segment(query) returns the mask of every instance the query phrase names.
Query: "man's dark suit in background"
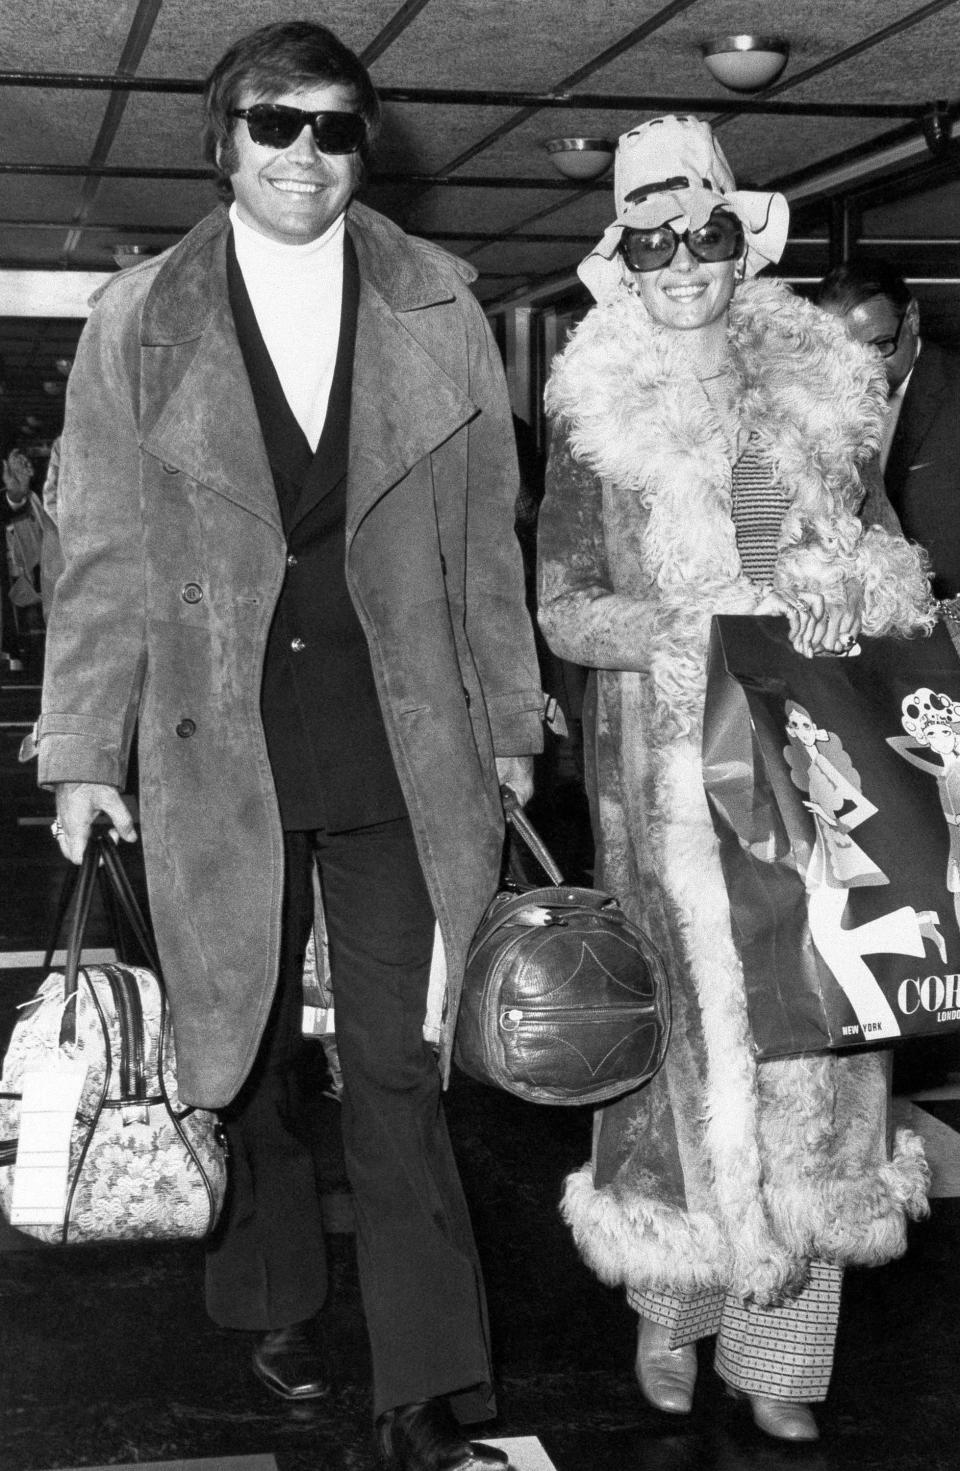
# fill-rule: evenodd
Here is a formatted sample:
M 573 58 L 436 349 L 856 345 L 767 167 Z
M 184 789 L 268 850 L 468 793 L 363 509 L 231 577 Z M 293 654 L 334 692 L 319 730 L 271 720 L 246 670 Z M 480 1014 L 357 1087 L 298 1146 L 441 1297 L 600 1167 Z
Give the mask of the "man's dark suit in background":
M 905 534 L 925 546 L 931 554 L 935 574 L 934 591 L 938 598 L 951 598 L 960 592 L 960 356 L 924 340 L 911 372 L 884 473 L 887 494 L 899 517 Z

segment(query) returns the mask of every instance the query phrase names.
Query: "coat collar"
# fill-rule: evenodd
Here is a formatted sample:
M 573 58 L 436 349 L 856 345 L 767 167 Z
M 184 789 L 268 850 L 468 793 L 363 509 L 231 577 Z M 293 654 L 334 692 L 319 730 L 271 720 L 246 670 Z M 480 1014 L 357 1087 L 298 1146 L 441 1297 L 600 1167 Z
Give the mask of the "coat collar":
M 211 293 L 211 270 L 216 274 L 218 289 L 223 281 L 225 243 L 230 227 L 226 210 L 220 207 L 205 218 L 176 245 L 155 260 L 133 270 L 157 272 L 143 313 L 142 342 L 152 345 L 172 344 L 197 338 L 215 314 L 219 290 Z M 453 300 L 455 293 L 446 279 L 428 260 L 431 253 L 443 258 L 466 284 L 475 279 L 476 271 L 464 261 L 426 245 L 422 248 L 393 223 L 356 201 L 348 207 L 347 226 L 357 252 L 362 280 L 395 312 L 413 311 Z
M 346 222 L 358 256 L 360 287 L 351 412 L 348 487 L 348 536 L 354 531 L 377 499 L 405 476 L 411 468 L 477 414 L 477 408 L 431 351 L 432 309 L 455 301 L 461 284 L 475 275 L 470 267 L 429 245 L 413 241 L 393 224 L 360 204 L 351 204 Z M 153 272 L 142 315 L 141 346 L 183 350 L 187 356 L 164 401 L 154 406 L 158 417 L 146 436 L 146 447 L 162 460 L 225 495 L 279 529 L 280 523 L 271 477 L 228 301 L 225 258 L 229 221 L 225 210 L 217 209 L 166 254 L 136 270 Z M 222 430 L 224 395 L 230 395 L 229 436 Z

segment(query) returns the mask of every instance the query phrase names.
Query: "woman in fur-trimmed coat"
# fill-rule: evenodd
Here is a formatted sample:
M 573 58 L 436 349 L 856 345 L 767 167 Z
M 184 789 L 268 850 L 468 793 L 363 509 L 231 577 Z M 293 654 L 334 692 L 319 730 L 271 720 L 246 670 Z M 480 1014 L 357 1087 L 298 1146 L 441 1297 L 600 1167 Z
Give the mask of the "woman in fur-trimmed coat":
M 617 220 L 580 272 L 598 300 L 556 362 L 546 397 L 556 430 L 540 524 L 540 619 L 556 654 L 594 669 L 586 754 L 592 777 L 600 886 L 616 895 L 660 946 L 673 986 L 673 1030 L 665 1067 L 647 1087 L 603 1110 L 592 1162 L 567 1181 L 563 1208 L 582 1254 L 605 1283 L 624 1285 L 641 1316 L 637 1369 L 643 1393 L 664 1411 L 689 1411 L 696 1369 L 695 1339 L 718 1331 L 716 1368 L 734 1391 L 749 1397 L 757 1425 L 782 1439 L 814 1439 L 818 1430 L 807 1403 L 824 1398 L 830 1375 L 842 1266 L 880 1263 L 904 1251 L 906 1218 L 924 1215 L 926 1175 L 920 1142 L 905 1130 L 887 1144 L 887 1060 L 882 1052 L 755 1062 L 718 850 L 701 781 L 700 749 L 709 621 L 714 613 L 783 613 L 800 652 L 842 651 L 860 632 L 914 631 L 929 626 L 929 591 L 922 559 L 900 536 L 858 519 L 863 493 L 859 471 L 879 444 L 884 396 L 881 370 L 829 320 L 781 284 L 748 279 L 783 247 L 786 205 L 779 197 L 739 192 L 706 123 L 668 117 L 624 135 L 617 154 Z

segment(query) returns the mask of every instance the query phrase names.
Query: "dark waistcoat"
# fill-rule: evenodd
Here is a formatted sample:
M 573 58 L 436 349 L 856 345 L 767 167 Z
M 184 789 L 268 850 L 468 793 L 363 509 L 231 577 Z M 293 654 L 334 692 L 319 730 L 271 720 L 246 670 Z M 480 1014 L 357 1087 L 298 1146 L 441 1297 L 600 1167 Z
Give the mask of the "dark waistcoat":
M 356 256 L 349 238 L 345 241 L 343 299 L 337 359 L 323 431 L 314 454 L 287 401 L 255 317 L 237 260 L 231 235 L 228 248 L 228 282 L 230 303 L 275 485 L 287 544 L 287 570 L 267 644 L 261 692 L 261 712 L 283 826 L 288 829 L 325 828 L 331 832 L 366 826 L 404 815 L 405 806 L 386 735 L 365 637 L 345 580 L 345 525 L 348 434 L 359 279 Z

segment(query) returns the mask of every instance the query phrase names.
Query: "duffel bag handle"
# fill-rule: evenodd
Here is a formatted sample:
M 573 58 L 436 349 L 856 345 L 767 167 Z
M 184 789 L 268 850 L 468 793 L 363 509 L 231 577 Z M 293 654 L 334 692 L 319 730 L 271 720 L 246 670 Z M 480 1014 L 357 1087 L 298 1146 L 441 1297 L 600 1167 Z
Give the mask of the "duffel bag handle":
M 516 834 L 524 843 L 554 885 L 561 886 L 565 883 L 562 873 L 524 811 L 514 790 L 508 785 L 502 785 L 500 790 L 505 819 Z
M 116 923 L 117 910 L 124 916 L 149 966 L 159 976 L 159 966 L 148 928 L 123 865 L 106 830 L 94 828 L 89 837 L 74 887 L 73 909 L 67 937 L 64 977 L 64 1008 L 60 1034 L 60 1045 L 75 1045 L 77 1038 L 77 990 L 84 936 L 89 918 L 98 872 L 103 875 L 104 889 L 109 897 L 108 910 L 112 924 L 115 949 L 120 949 L 119 928 Z M 46 963 L 51 960 L 57 937 L 54 935 Z

